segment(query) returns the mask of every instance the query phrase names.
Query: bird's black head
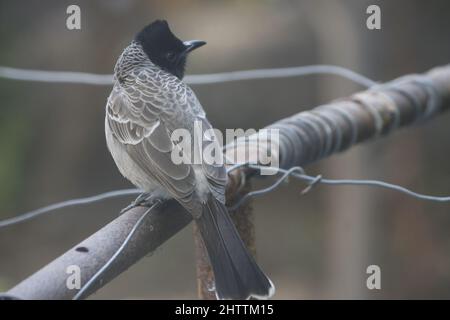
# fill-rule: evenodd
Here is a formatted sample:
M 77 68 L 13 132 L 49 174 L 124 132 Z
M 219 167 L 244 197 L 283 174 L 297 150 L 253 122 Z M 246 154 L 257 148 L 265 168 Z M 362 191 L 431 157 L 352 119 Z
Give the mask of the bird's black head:
M 197 48 L 206 44 L 206 42 L 197 40 L 183 42 L 174 35 L 169 28 L 168 23 L 164 20 L 157 20 L 144 28 L 136 35 L 135 40 L 142 46 L 144 51 L 152 62 L 180 79 L 183 79 L 186 61 L 188 53 Z

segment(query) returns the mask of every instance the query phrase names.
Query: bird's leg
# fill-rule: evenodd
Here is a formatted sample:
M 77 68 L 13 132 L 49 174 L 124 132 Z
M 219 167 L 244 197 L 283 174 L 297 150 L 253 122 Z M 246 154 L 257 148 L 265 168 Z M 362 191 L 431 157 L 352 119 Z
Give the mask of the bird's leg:
M 157 201 L 159 201 L 159 199 L 151 194 L 146 192 L 143 192 L 132 202 L 126 207 L 122 209 L 120 213 L 122 214 L 136 207 L 145 207 L 150 208 Z

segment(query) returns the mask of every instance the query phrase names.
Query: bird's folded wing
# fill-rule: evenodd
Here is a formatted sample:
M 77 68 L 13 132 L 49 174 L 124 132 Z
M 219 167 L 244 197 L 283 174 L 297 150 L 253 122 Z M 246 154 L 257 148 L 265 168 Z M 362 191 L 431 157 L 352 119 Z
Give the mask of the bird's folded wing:
M 172 152 L 182 154 L 181 149 L 170 138 L 171 132 L 175 129 L 173 125 L 183 117 L 183 112 L 187 112 L 198 119 L 203 119 L 207 127 L 211 127 L 206 119 L 200 104 L 193 93 L 189 88 L 176 82 L 170 87 L 171 82 L 166 79 L 160 79 L 165 85 L 158 83 L 157 77 L 152 77 L 145 71 L 141 71 L 135 78 L 135 84 L 127 87 L 115 86 L 108 100 L 107 113 L 107 121 L 113 135 L 119 142 L 123 144 L 132 160 L 146 173 L 151 180 L 159 182 L 173 197 L 177 199 L 188 209 L 195 211 L 199 210 L 198 201 L 193 201 L 197 181 L 194 170 L 188 159 L 183 163 L 175 164 L 172 159 Z M 226 182 L 226 173 L 224 168 L 206 164 L 202 164 L 202 170 L 206 178 L 211 191 L 219 200 L 224 201 L 224 186 Z M 170 122 L 170 118 L 178 120 Z

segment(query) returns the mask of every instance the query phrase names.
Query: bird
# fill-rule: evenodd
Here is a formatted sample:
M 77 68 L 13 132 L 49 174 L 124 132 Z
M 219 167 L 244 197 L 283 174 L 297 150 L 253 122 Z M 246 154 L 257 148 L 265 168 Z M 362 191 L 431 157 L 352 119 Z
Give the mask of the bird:
M 178 129 L 186 130 L 190 133 L 194 134 L 194 123 L 201 123 L 203 133 L 212 127 L 208 120 L 201 104 L 193 91 L 183 80 L 188 54 L 207 43 L 199 40 L 182 41 L 173 34 L 166 20 L 156 20 L 140 30 L 119 57 L 114 68 L 114 85 L 106 103 L 105 132 L 107 146 L 121 174 L 137 187 L 145 192 L 132 204 L 139 205 L 157 199 L 174 199 L 188 211 L 197 225 L 206 248 L 215 279 L 215 291 L 217 299 L 266 299 L 274 294 L 274 285 L 257 264 L 240 237 L 232 221 L 225 203 L 225 188 L 227 181 L 227 172 L 223 163 L 191 163 L 187 161 L 175 164 L 171 156 L 174 152 L 180 152 L 180 144 L 172 139 L 172 133 Z M 209 143 L 217 143 L 217 137 L 209 136 Z M 198 152 L 205 150 L 203 145 Z

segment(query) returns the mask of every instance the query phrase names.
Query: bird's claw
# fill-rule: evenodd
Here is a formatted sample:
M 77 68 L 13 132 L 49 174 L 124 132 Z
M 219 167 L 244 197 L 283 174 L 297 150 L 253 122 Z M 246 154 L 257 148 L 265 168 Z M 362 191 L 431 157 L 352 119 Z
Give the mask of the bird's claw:
M 160 201 L 160 200 L 149 193 L 144 192 L 139 195 L 136 199 L 127 206 L 120 211 L 120 215 L 134 208 L 139 207 L 145 207 L 149 208 L 153 206 L 156 202 Z

